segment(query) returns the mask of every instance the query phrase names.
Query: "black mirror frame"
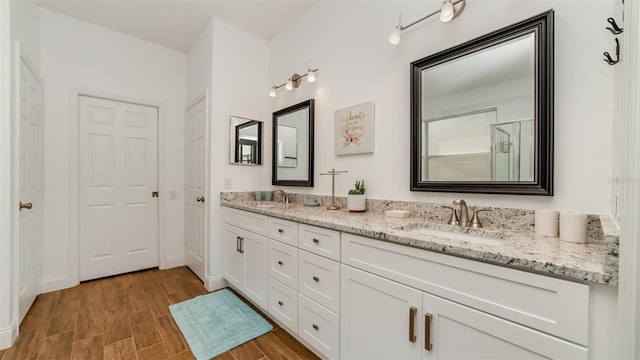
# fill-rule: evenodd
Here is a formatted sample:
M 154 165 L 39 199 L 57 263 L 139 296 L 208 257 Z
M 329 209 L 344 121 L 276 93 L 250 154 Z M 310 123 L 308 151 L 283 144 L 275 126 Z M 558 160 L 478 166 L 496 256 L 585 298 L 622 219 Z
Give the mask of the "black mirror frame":
M 312 187 L 314 186 L 314 179 L 313 175 L 314 167 L 314 99 L 310 99 L 308 100 L 274 112 L 272 118 L 272 185 L 289 186 Z M 277 118 L 305 108 L 309 108 L 308 129 L 308 174 L 308 180 L 277 180 L 277 139 L 278 133 L 277 129 L 278 123 Z
M 411 191 L 478 193 L 532 195 L 553 196 L 553 190 L 554 82 L 554 11 L 551 10 L 440 52 L 411 63 L 411 89 L 410 110 L 411 116 L 410 167 Z M 420 155 L 421 115 L 421 71 L 427 67 L 442 63 L 491 46 L 520 33 L 535 30 L 537 34 L 536 65 L 536 126 L 534 182 L 477 182 L 457 181 L 453 182 L 437 181 L 421 181 L 420 176 L 421 159 Z
M 263 124 L 262 121 L 252 120 L 248 122 L 240 125 L 235 126 L 235 139 L 234 156 L 235 164 L 250 165 L 262 165 L 262 137 L 263 132 L 262 128 Z M 238 149 L 241 142 L 239 137 L 239 133 L 241 129 L 252 126 L 253 125 L 258 125 L 258 134 L 256 144 L 256 162 L 247 164 L 240 162 L 239 159 Z

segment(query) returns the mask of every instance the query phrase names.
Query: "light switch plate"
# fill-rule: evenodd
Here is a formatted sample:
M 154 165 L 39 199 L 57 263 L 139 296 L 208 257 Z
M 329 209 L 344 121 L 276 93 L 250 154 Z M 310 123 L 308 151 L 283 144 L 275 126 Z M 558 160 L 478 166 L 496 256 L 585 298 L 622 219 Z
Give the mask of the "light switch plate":
M 177 198 L 177 194 L 176 190 L 171 190 L 168 192 L 169 198 L 169 200 L 176 200 Z
M 224 189 L 228 190 L 232 189 L 232 178 L 226 177 L 224 179 Z

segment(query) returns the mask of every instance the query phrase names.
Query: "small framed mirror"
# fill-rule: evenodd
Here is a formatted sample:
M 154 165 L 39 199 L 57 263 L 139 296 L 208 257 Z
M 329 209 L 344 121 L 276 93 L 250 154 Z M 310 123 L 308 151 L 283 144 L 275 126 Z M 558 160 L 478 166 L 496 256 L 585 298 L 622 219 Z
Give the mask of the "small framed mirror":
M 538 195 L 553 195 L 553 79 L 554 46 L 553 9 L 544 13 L 411 63 L 411 191 L 465 192 Z
M 263 122 L 244 118 L 236 116 L 230 116 L 229 162 L 232 164 L 249 165 L 262 165 L 263 131 Z
M 273 113 L 273 122 L 272 185 L 296 186 L 313 187 L 314 139 L 314 100 L 311 99 L 277 111 Z

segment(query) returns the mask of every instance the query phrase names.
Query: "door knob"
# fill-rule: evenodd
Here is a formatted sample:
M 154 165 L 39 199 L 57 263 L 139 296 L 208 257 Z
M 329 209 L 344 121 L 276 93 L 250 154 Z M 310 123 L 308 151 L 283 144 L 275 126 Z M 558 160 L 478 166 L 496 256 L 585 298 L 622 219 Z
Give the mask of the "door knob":
M 20 202 L 19 204 L 19 208 L 20 210 L 25 209 L 32 209 L 32 203 L 28 202 L 29 203 L 24 203 Z

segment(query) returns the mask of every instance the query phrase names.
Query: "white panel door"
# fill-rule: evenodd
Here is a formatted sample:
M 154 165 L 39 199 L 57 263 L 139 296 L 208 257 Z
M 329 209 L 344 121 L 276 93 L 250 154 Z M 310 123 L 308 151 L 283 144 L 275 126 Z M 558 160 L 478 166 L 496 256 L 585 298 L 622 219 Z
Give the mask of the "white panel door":
M 80 143 L 80 275 L 81 281 L 158 266 L 158 201 L 157 197 L 158 169 L 157 141 L 158 113 L 157 108 L 80 95 L 79 101 Z
M 204 282 L 204 245 L 206 230 L 206 208 L 205 204 L 206 164 L 206 98 L 204 98 L 187 109 L 185 129 L 185 255 L 186 265 Z
M 26 58 L 22 57 L 19 66 L 17 87 L 20 95 L 19 114 L 19 172 L 18 176 L 20 209 L 18 250 L 19 254 L 19 308 L 20 322 L 23 319 L 36 297 L 40 293 L 41 275 L 40 261 L 42 245 L 43 153 L 43 122 L 42 83 L 40 78 Z

